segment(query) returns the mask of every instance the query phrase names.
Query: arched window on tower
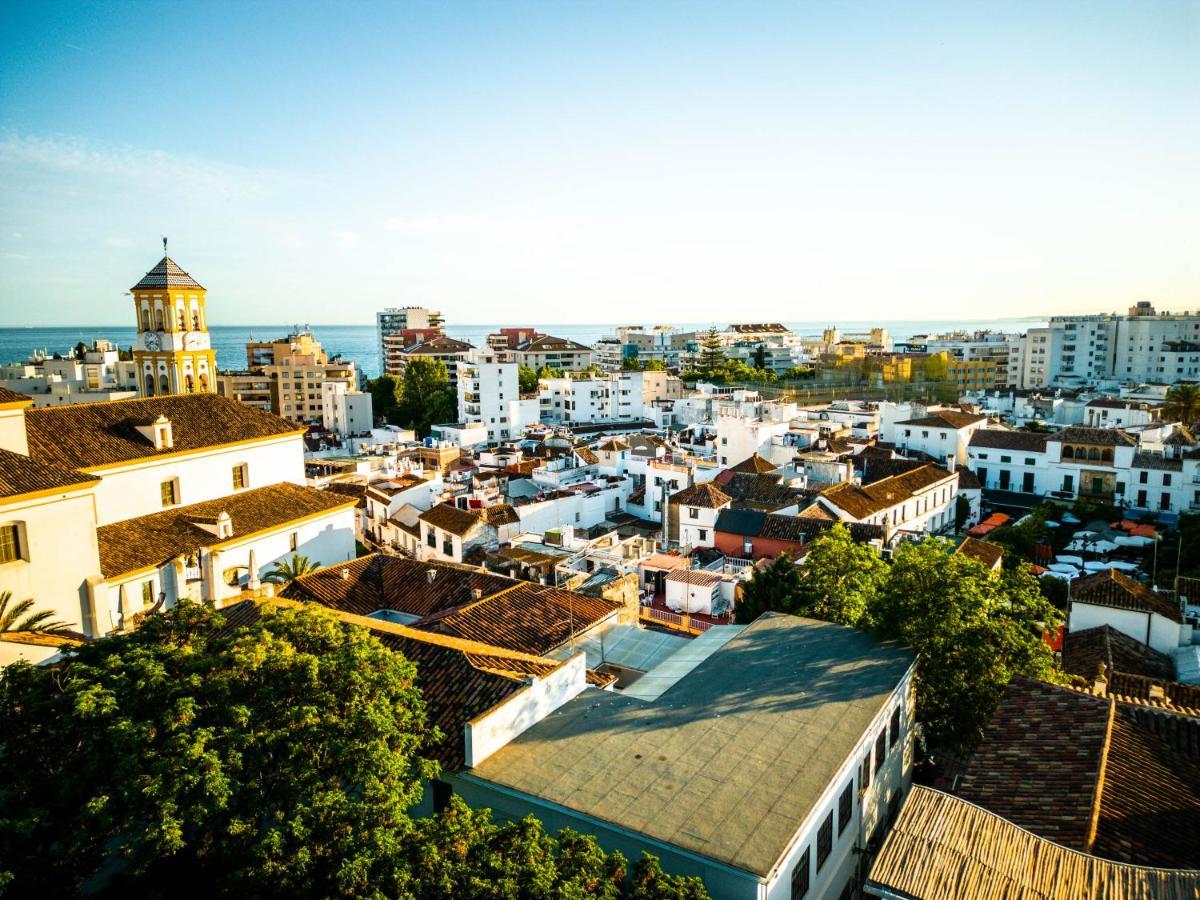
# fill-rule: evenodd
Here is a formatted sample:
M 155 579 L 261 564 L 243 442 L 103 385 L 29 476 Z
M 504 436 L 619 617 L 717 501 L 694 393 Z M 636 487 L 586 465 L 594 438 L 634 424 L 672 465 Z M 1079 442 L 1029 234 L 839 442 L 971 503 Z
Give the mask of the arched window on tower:
M 186 329 L 186 318 L 183 304 L 179 304 L 176 309 L 176 316 L 175 327 L 181 330 Z
M 168 376 L 165 372 L 160 375 L 159 381 L 160 383 L 160 394 L 169 394 L 170 392 Z
M 145 377 L 145 390 L 146 396 L 153 396 L 155 393 L 155 380 L 152 373 L 147 373 Z
M 207 373 L 201 373 L 199 377 L 200 391 L 207 393 L 209 389 L 208 384 Z
M 143 307 L 141 313 L 141 331 L 150 331 L 150 313 L 148 308 Z
M 192 331 L 200 331 L 200 318 L 198 309 L 193 308 L 192 317 Z
M 185 376 L 186 392 L 190 394 L 194 392 L 194 381 L 193 377 L 190 373 Z
M 164 330 L 164 314 L 161 307 L 156 307 L 155 309 L 154 316 L 155 330 L 160 331 Z

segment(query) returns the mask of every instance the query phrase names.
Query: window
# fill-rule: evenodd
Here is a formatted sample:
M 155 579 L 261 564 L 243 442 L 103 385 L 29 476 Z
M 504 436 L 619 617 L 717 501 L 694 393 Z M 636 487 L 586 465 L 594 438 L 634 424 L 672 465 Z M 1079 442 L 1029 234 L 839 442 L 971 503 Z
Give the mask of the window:
M 878 735 L 875 745 L 875 751 L 874 770 L 877 775 L 883 765 L 886 755 L 886 729 Z
M 1144 484 L 1148 483 L 1148 471 L 1140 471 L 1139 474 L 1139 483 Z
M 1162 477 L 1162 486 L 1167 487 L 1171 485 L 1171 475 L 1168 473 L 1164 473 Z
M 845 787 L 839 799 L 838 824 L 838 835 L 840 836 L 845 830 L 849 824 L 852 817 L 853 807 L 853 779 Z
M 427 545 L 432 548 L 436 548 L 437 544 L 435 532 L 431 529 L 427 535 Z
M 299 545 L 298 532 L 292 532 L 290 535 L 290 548 L 291 552 L 295 552 L 299 549 Z
M 244 489 L 247 484 L 247 468 L 246 464 L 240 464 L 232 467 L 232 485 L 234 490 Z
M 440 812 L 446 809 L 449 804 L 453 791 L 451 786 L 447 783 L 438 779 L 433 779 L 431 783 L 432 787 L 432 795 L 433 807 L 435 812 Z
M 818 832 L 817 849 L 817 870 L 819 872 L 828 858 L 832 849 L 833 827 L 833 812 L 831 811 L 822 823 Z
M 689 518 L 693 519 L 697 519 L 699 514 L 698 508 L 690 507 L 689 510 Z
M 864 757 L 861 770 L 860 785 L 860 790 L 865 790 L 870 787 L 871 779 L 871 754 L 869 749 Z
M 446 535 L 443 540 L 442 547 L 442 551 L 443 555 L 451 557 L 454 555 L 452 538 L 448 535 Z
M 889 730 L 889 746 L 894 747 L 899 740 L 900 734 L 900 728 L 901 710 L 898 706 L 892 713 Z
M 148 607 L 152 605 L 154 596 L 153 591 L 153 581 L 149 580 L 142 583 L 141 588 L 141 595 L 143 608 Z
M 707 529 L 698 529 L 698 540 L 703 541 L 707 540 Z
M 22 530 L 21 525 L 14 523 L 0 526 L 0 564 L 11 562 L 25 558 L 23 551 Z
M 160 496 L 162 507 L 169 507 L 175 505 L 179 502 L 178 497 L 178 483 L 177 479 L 170 479 L 161 483 L 160 488 Z
M 809 849 L 806 845 L 792 873 L 791 886 L 791 900 L 800 900 L 808 894 L 810 883 L 810 858 Z

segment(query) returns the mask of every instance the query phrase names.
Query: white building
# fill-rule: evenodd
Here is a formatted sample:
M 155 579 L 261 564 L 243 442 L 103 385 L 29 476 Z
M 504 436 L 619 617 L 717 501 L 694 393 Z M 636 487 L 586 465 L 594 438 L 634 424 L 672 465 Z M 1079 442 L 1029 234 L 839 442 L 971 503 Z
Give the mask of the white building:
M 904 454 L 918 452 L 942 461 L 952 458 L 956 464 L 966 464 L 970 435 L 987 424 L 987 416 L 952 410 L 939 410 L 920 417 L 887 424 L 880 432 L 881 440 L 892 443 Z
M 0 387 L 29 396 L 36 407 L 124 399 L 138 395 L 138 373 L 136 364 L 131 360 L 122 360 L 115 344 L 105 340 L 97 340 L 79 356 L 56 358 L 39 351 L 22 363 L 0 365 Z
M 1071 585 L 1068 626 L 1071 633 L 1107 625 L 1160 653 L 1171 657 L 1180 646 L 1189 646 L 1192 641 L 1192 627 L 1184 621 L 1179 603 L 1114 569 L 1110 569 L 1075 579 Z
M 1029 329 L 1023 341 L 1013 344 L 1009 363 L 1010 381 L 1020 388 L 1057 384 L 1080 385 L 1106 381 L 1121 383 L 1144 382 L 1167 384 L 1200 378 L 1200 313 L 1158 314 L 1148 302 L 1142 301 L 1130 309 L 1127 315 L 1103 314 L 1052 317 L 1046 327 Z
M 580 378 L 566 377 L 540 380 L 538 399 L 541 419 L 544 423 L 583 424 L 627 422 L 639 423 L 647 420 L 642 371 L 608 373 Z
M 863 485 L 851 482 L 837 484 L 822 491 L 816 498 L 816 507 L 841 521 L 880 525 L 889 543 L 898 533 L 919 536 L 944 533 L 954 527 L 958 479 L 958 473 L 931 464 Z
M 716 521 L 721 511 L 730 508 L 733 500 L 711 481 L 693 485 L 672 495 L 670 499 L 671 526 L 668 544 L 673 540 L 680 546 L 694 548 L 715 546 Z
M 520 391 L 518 363 L 503 361 L 497 353 L 490 351 L 475 351 L 459 366 L 458 395 L 459 422 L 466 425 L 480 422 L 486 429 L 486 441 L 497 442 L 515 439 L 523 435 L 526 427 L 539 421 L 539 406 L 537 396 L 522 398 Z
M 322 422 L 324 428 L 342 438 L 371 432 L 374 424 L 372 395 L 367 392 L 351 389 L 345 382 L 330 380 L 321 383 L 323 413 Z
M 173 395 L 116 402 L 32 409 L 28 398 L 0 391 L 0 457 L 10 489 L 0 495 L 0 591 L 10 591 L 17 600 L 29 598 L 85 636 L 95 637 L 135 625 L 138 616 L 187 596 L 221 602 L 260 580 L 274 563 L 297 552 L 321 565 L 354 557 L 354 499 L 305 487 L 302 434 L 291 422 L 211 394 Z

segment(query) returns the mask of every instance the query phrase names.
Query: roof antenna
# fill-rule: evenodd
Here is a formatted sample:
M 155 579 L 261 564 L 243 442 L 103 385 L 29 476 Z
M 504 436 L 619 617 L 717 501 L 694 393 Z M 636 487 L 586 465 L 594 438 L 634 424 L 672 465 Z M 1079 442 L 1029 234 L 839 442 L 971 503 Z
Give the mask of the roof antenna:
M 168 255 L 167 254 L 167 250 L 168 240 L 167 236 L 163 235 L 162 238 L 164 256 Z

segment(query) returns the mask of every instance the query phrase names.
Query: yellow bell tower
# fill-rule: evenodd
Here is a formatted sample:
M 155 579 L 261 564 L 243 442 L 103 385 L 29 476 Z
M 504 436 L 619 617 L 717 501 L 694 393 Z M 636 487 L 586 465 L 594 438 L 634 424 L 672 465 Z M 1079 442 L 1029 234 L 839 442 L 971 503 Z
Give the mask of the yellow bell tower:
M 167 239 L 163 238 L 164 257 L 129 291 L 134 299 L 138 332 L 132 355 L 138 368 L 139 388 L 142 396 L 215 392 L 216 365 L 207 325 L 205 288 L 167 256 Z

